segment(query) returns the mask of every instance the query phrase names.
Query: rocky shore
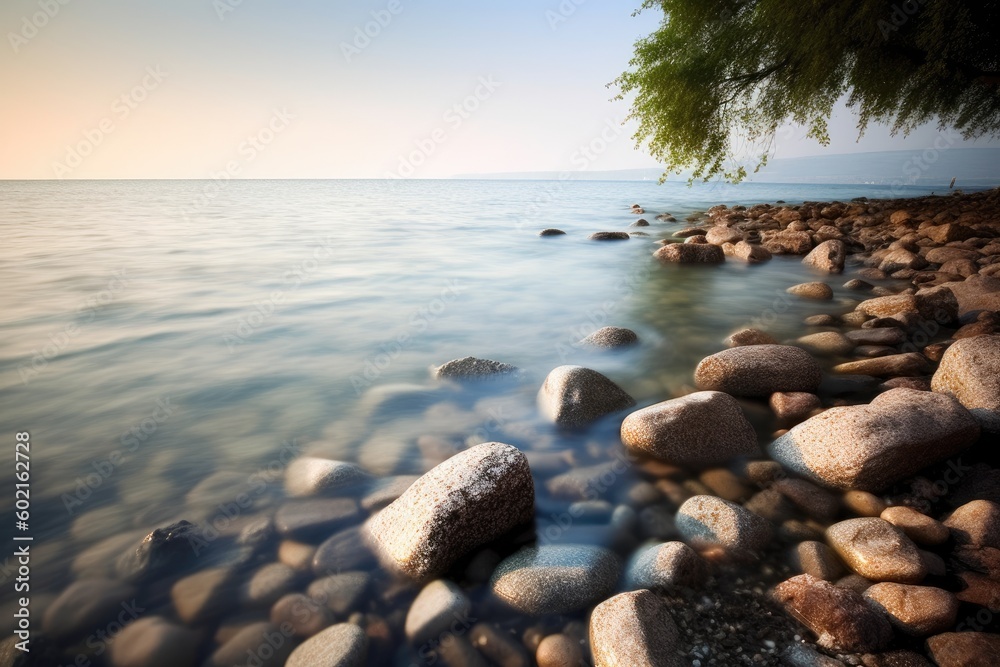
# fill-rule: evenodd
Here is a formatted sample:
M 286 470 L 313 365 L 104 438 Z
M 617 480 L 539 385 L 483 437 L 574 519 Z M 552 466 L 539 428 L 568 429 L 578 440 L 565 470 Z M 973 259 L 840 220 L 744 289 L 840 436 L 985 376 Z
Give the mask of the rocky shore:
M 808 318 L 799 338 L 779 341 L 758 327 L 720 333 L 718 351 L 691 368 L 691 384 L 651 405 L 638 404 L 628 391 L 596 369 L 567 365 L 551 369 L 541 382 L 505 363 L 466 356 L 437 368 L 429 385 L 375 388 L 361 401 L 360 416 L 396 419 L 412 428 L 402 442 L 376 430 L 366 442 L 347 442 L 332 433 L 276 468 L 275 484 L 241 502 L 220 528 L 219 509 L 245 481 L 219 472 L 192 489 L 173 520 L 135 534 L 118 534 L 77 555 L 66 587 L 38 604 L 44 614 L 30 656 L 15 651 L 15 637 L 0 644 L 0 665 L 361 667 L 365 665 L 480 667 L 838 666 L 891 667 L 993 667 L 1000 653 L 1000 472 L 995 463 L 1000 433 L 1000 190 L 906 200 L 714 207 L 681 223 L 665 212 L 635 231 L 594 235 L 594 241 L 662 238 L 651 262 L 686 264 L 762 263 L 777 255 L 799 255 L 815 279 L 788 287 L 793 298 L 831 300 L 833 285 L 858 295 L 851 306 Z M 610 326 L 581 341 L 600 354 L 637 344 L 635 332 Z M 537 403 L 495 418 L 505 389 L 528 386 Z M 447 434 L 422 432 L 420 414 L 447 414 L 455 429 Z M 469 434 L 485 419 L 494 419 L 486 439 Z M 118 623 L 115 633 L 95 642 L 94 632 Z M 546 244 L 566 237 L 545 229 Z M 775 428 L 759 427 L 762 412 Z

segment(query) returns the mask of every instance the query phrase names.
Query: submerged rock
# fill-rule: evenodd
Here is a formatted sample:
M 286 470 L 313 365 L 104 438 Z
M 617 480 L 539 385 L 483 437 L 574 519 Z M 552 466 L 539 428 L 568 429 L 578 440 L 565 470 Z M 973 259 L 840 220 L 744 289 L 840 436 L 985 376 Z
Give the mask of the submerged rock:
M 600 232 L 596 232 L 586 237 L 591 240 L 605 241 L 626 240 L 630 238 L 629 234 L 625 232 L 611 232 L 604 231 Z
M 501 362 L 485 359 L 479 359 L 471 356 L 450 361 L 435 369 L 434 376 L 439 379 L 462 381 L 469 381 L 509 376 L 518 374 L 520 369 L 515 366 Z
M 626 569 L 625 586 L 627 590 L 650 589 L 669 589 L 673 586 L 682 586 L 695 587 L 701 584 L 708 575 L 708 568 L 706 563 L 693 549 L 683 542 L 674 541 L 640 549 L 633 556 Z
M 785 291 L 788 293 L 804 298 L 816 300 L 831 300 L 834 296 L 832 288 L 824 282 L 809 282 L 792 286 Z
M 135 590 L 131 587 L 116 581 L 99 579 L 84 579 L 72 583 L 48 606 L 42 619 L 41 629 L 49 638 L 61 643 L 68 643 L 93 633 L 96 629 L 105 627 L 124 610 L 135 609 Z
M 405 634 L 411 644 L 418 645 L 446 633 L 455 620 L 468 617 L 471 610 L 471 603 L 461 588 L 452 582 L 444 579 L 439 579 L 425 585 L 411 605 L 406 617 L 405 626 Z
M 978 424 L 958 402 L 947 396 L 898 387 L 879 395 L 870 404 L 831 408 L 796 426 L 767 447 L 771 457 L 793 472 L 829 487 L 877 492 L 927 466 L 952 456 L 975 442 L 980 434 Z
M 679 644 L 679 632 L 665 603 L 647 589 L 617 595 L 599 604 L 591 615 L 589 631 L 590 643 L 595 667 L 683 667 L 688 664 L 681 656 Z
M 527 460 L 518 449 L 503 443 L 484 443 L 460 453 L 437 466 L 414 482 L 401 496 L 373 518 L 368 525 L 368 533 L 381 558 L 391 566 L 418 580 L 441 574 L 458 559 L 477 547 L 494 540 L 517 526 L 533 521 L 534 515 L 534 486 Z
M 608 414 L 629 408 L 635 405 L 635 400 L 619 386 L 599 372 L 579 366 L 559 366 L 548 374 L 537 396 L 540 411 L 551 421 L 557 424 L 569 427 L 580 427 L 585 426 Z
M 609 326 L 599 329 L 581 340 L 580 343 L 585 345 L 608 349 L 626 347 L 636 344 L 638 341 L 638 337 L 635 332 L 629 329 L 620 327 Z
M 672 243 L 661 248 L 654 253 L 654 257 L 661 262 L 665 262 L 685 264 L 716 264 L 725 262 L 725 255 L 721 247 L 705 243 L 698 244 L 684 243 Z
M 196 525 L 184 520 L 151 531 L 136 547 L 126 552 L 117 562 L 117 572 L 122 579 L 132 582 L 140 582 L 169 576 L 193 562 L 196 556 L 210 544 Z
M 694 374 L 695 384 L 699 389 L 720 391 L 736 396 L 767 397 L 776 392 L 802 392 L 815 393 L 820 384 L 822 375 L 819 365 L 808 352 L 797 347 L 781 345 L 749 345 L 729 349 L 707 357 L 700 362 Z
M 526 547 L 507 558 L 498 565 L 490 581 L 490 587 L 494 595 L 515 610 L 531 615 L 564 614 L 582 610 L 604 598 L 612 591 L 619 578 L 621 567 L 618 557 L 612 552 L 601 547 L 577 545 L 547 545 L 536 547 Z
M 825 241 L 817 245 L 803 260 L 803 264 L 825 272 L 838 274 L 843 271 L 847 252 L 846 245 L 840 240 L 833 239 Z
M 371 480 L 370 475 L 357 464 L 340 461 L 304 456 L 295 460 L 288 466 L 285 476 L 285 484 L 288 495 L 295 497 L 326 494 L 332 494 L 367 483 Z
M 548 228 L 540 231 L 537 235 L 544 237 L 549 236 L 553 236 L 564 235 L 567 233 L 562 230 L 554 228 Z
M 359 626 L 348 623 L 342 623 L 330 627 L 307 640 L 292 652 L 284 667 L 316 667 L 320 666 L 341 667 L 365 667 L 367 658 L 368 638 Z

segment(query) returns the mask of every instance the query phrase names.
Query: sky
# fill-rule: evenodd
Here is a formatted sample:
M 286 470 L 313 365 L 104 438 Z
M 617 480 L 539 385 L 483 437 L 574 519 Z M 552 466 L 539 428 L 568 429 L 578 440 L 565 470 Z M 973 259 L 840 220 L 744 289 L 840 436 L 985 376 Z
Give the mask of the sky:
M 0 179 L 105 178 L 442 178 L 482 172 L 602 170 L 654 167 L 658 164 L 634 143 L 626 102 L 611 102 L 615 90 L 606 86 L 628 66 L 634 40 L 653 31 L 661 17 L 655 10 L 632 16 L 639 0 L 511 0 L 471 3 L 466 0 L 285 0 L 4 0 L 0 5 L 0 83 L 4 97 L 0 110 Z M 831 124 L 832 145 L 824 150 L 797 127 L 779 130 L 775 158 L 817 154 L 929 148 L 935 142 L 937 128 L 923 127 L 904 139 L 874 126 L 859 143 L 854 115 L 840 107 Z

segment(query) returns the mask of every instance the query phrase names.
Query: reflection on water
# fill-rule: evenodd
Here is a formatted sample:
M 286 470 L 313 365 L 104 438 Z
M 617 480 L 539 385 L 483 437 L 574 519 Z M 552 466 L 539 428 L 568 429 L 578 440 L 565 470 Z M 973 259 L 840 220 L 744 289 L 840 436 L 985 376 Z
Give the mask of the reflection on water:
M 358 463 L 383 481 L 359 499 L 365 516 L 425 470 L 472 443 L 499 440 L 526 449 L 537 479 L 541 539 L 574 498 L 573 479 L 550 480 L 575 469 L 612 464 L 621 452 L 614 423 L 602 423 L 583 435 L 562 435 L 540 420 L 533 401 L 538 385 L 551 368 L 571 362 L 605 372 L 645 405 L 681 392 L 698 360 L 721 348 L 721 340 L 734 328 L 755 323 L 781 339 L 800 334 L 803 316 L 848 307 L 852 297 L 833 279 L 837 302 L 821 304 L 793 299 L 784 289 L 809 277 L 797 259 L 778 258 L 759 267 L 733 262 L 713 268 L 658 266 L 650 260 L 658 239 L 686 224 L 657 222 L 655 215 L 667 211 L 679 219 L 718 203 L 886 196 L 875 186 L 742 185 L 738 188 L 642 183 L 277 181 L 231 183 L 192 215 L 205 184 L 197 182 L 2 182 L 0 281 L 0 391 L 2 432 L 30 431 L 32 440 L 32 530 L 36 543 L 32 590 L 56 594 L 76 577 L 112 574 L 113 558 L 156 526 L 182 519 L 219 527 L 217 539 L 229 541 L 255 517 L 280 505 L 286 462 L 304 452 Z M 428 367 L 468 355 L 506 361 L 527 371 L 523 383 L 464 390 L 431 382 Z M 622 353 L 594 353 L 574 343 L 606 323 L 633 328 L 642 344 Z M 611 544 L 618 538 L 601 506 L 588 509 L 592 517 L 554 539 Z M 591 231 L 626 229 L 636 218 L 628 209 L 634 201 L 645 205 L 649 236 L 613 244 L 587 241 Z M 615 489 L 638 479 L 630 468 L 612 479 Z M 538 229 L 560 227 L 568 235 L 539 239 Z M 595 467 L 580 478 L 599 481 L 606 470 Z

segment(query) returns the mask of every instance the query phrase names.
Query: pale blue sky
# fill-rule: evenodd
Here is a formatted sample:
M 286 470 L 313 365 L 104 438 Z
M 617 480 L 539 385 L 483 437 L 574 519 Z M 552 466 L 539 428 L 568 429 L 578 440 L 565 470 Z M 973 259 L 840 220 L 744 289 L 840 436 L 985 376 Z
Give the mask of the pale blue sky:
M 618 134 L 606 128 L 625 117 L 627 106 L 609 101 L 614 92 L 604 86 L 626 67 L 636 38 L 652 31 L 660 17 L 653 11 L 632 18 L 633 5 L 609 0 L 517 0 L 476 4 L 454 0 L 379 0 L 345 3 L 263 0 L 62 0 L 5 0 L 0 7 L 0 82 L 6 95 L 0 113 L 0 178 L 202 178 L 228 171 L 239 177 L 380 178 L 392 173 L 433 179 L 467 172 L 601 170 L 657 166 L 632 143 L 630 126 Z M 842 111 L 833 122 L 831 153 L 928 147 L 936 137 L 934 128 L 921 129 L 905 141 L 876 126 L 858 144 L 851 115 Z M 777 158 L 820 153 L 820 147 L 795 130 L 779 134 Z M 373 18 L 379 12 L 383 22 L 370 42 L 358 41 L 346 55 L 344 49 Z M 600 151 L 585 156 L 579 148 L 592 142 Z

